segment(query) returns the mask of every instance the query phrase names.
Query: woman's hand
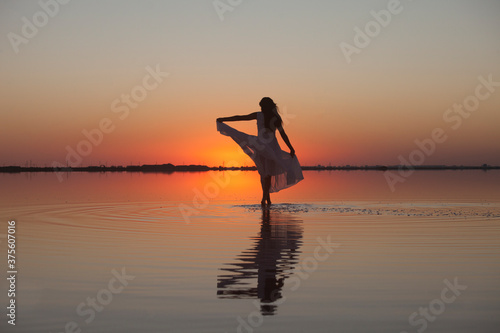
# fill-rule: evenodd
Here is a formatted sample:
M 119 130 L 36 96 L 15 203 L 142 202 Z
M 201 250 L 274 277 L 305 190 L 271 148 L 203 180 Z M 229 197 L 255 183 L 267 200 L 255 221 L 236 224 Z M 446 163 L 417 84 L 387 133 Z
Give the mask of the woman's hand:
M 295 156 L 295 150 L 292 148 L 291 147 L 290 154 L 293 159 Z
M 223 122 L 223 118 L 217 118 L 216 120 L 217 122 L 222 123 Z

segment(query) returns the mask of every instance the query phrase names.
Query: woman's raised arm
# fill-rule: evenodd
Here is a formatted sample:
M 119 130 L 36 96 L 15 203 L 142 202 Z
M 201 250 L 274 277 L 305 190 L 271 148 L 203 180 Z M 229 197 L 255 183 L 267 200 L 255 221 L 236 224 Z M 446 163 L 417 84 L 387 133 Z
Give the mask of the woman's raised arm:
M 252 113 L 247 115 L 239 115 L 230 117 L 218 118 L 217 117 L 217 122 L 234 121 L 244 121 L 253 120 L 257 119 L 257 112 Z

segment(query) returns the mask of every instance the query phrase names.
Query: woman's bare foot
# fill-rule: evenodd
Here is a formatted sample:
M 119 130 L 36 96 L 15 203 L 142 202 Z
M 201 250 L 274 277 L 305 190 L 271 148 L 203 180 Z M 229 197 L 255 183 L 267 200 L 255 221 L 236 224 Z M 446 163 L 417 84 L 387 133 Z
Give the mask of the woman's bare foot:
M 266 206 L 266 203 L 269 207 L 271 204 L 271 200 L 269 199 L 264 199 L 261 201 L 261 205 L 264 206 Z

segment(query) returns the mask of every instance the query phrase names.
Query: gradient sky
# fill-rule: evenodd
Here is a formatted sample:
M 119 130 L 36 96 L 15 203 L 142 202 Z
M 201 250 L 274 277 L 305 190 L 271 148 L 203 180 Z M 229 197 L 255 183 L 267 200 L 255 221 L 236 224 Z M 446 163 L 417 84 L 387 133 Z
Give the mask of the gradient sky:
M 53 161 L 65 164 L 68 146 L 74 149 L 86 138 L 81 131 L 97 128 L 102 119 L 109 118 L 115 128 L 81 160 L 80 165 L 98 164 L 161 163 L 219 165 L 234 160 L 241 164 L 252 164 L 242 154 L 236 144 L 216 131 L 215 118 L 258 111 L 258 101 L 265 96 L 272 97 L 290 118 L 285 127 L 303 165 L 399 164 L 399 154 L 407 158 L 416 148 L 414 141 L 430 138 L 434 128 L 442 128 L 449 139 L 436 145 L 436 151 L 425 158 L 425 164 L 500 164 L 500 86 L 467 118 L 447 122 L 442 118 L 448 108 L 474 94 L 481 75 L 500 83 L 500 0 L 401 0 L 402 10 L 348 63 L 340 47 L 342 42 L 354 45 L 355 27 L 363 29 L 373 18 L 369 12 L 386 9 L 389 1 L 281 0 L 246 0 L 226 13 L 222 22 L 211 0 L 130 1 L 74 0 L 59 6 L 58 12 L 15 52 L 10 40 L 14 34 L 22 36 L 24 17 L 33 23 L 33 16 L 43 21 L 39 1 L 1 0 L 0 5 L 0 125 L 0 165 L 20 164 L 52 165 Z M 141 85 L 149 67 L 157 67 L 170 75 L 123 119 L 111 110 L 113 101 Z M 256 132 L 256 124 L 232 123 L 239 129 Z

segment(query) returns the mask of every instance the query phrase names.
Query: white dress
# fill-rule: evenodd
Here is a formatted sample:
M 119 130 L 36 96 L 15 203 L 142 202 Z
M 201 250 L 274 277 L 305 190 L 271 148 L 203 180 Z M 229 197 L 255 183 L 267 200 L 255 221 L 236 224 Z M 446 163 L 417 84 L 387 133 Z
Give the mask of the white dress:
M 266 128 L 264 124 L 264 116 L 261 112 L 257 112 L 257 122 L 258 134 L 257 136 L 246 134 L 235 129 L 224 123 L 217 122 L 217 130 L 222 134 L 231 137 L 254 162 L 261 177 L 271 176 L 271 180 L 270 193 L 276 192 L 294 185 L 303 179 L 301 167 L 296 156 L 292 158 L 290 154 L 282 150 L 278 143 L 275 135 L 276 131 L 272 131 Z

